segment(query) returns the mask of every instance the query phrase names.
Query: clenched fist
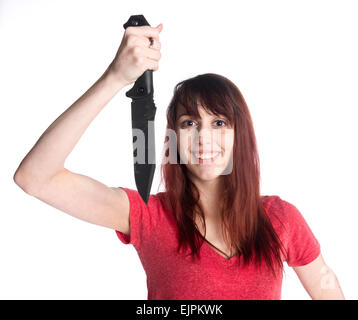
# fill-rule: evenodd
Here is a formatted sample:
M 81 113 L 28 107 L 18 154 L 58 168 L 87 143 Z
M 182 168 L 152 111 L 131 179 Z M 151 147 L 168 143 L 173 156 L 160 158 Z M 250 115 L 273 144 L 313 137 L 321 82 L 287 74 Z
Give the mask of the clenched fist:
M 158 63 L 161 57 L 160 48 L 161 50 L 161 44 L 159 39 L 159 35 L 163 27 L 161 23 L 156 27 L 145 26 L 135 27 L 128 27 L 125 31 L 119 48 L 114 59 L 109 66 L 109 71 L 114 77 L 114 78 L 125 86 L 135 82 L 146 70 L 151 70 L 155 71 L 158 70 Z

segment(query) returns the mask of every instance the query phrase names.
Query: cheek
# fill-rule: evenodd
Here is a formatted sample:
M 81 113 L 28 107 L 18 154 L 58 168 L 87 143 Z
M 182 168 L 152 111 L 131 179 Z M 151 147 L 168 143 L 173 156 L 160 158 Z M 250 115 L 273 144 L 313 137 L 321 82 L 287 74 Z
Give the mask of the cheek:
M 192 138 L 193 140 L 191 132 L 188 130 L 184 130 L 179 133 L 177 133 L 177 139 L 178 149 L 182 152 L 186 152 L 189 150 L 191 150 Z
M 185 131 L 179 132 L 177 134 L 177 141 L 178 151 L 181 163 L 186 164 L 190 163 L 191 159 L 191 152 L 190 154 L 191 147 L 191 134 L 187 131 L 183 130 Z
M 233 129 L 225 129 L 227 130 L 223 130 L 220 137 L 220 141 L 219 142 L 222 149 L 225 150 L 225 153 L 231 153 L 229 152 L 233 149 L 234 139 L 234 133 Z

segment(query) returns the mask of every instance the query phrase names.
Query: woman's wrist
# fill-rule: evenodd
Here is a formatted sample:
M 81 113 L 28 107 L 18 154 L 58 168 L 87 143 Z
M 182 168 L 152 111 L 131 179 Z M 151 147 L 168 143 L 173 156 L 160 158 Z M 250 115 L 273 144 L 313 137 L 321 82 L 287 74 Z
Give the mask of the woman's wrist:
M 116 92 L 118 92 L 124 87 L 127 85 L 120 79 L 114 73 L 111 68 L 111 66 L 109 66 L 102 76 L 101 75 L 102 80 Z
M 125 80 L 119 78 L 117 73 L 115 73 L 113 69 L 111 64 L 110 64 L 107 69 L 102 76 L 108 84 L 119 91 L 128 84 L 123 81 Z

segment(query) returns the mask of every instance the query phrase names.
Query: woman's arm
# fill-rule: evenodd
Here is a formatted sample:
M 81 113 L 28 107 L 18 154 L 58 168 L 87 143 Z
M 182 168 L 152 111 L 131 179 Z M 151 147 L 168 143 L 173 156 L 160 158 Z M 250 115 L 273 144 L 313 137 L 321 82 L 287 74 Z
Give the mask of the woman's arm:
M 89 177 L 69 171 L 64 165 L 66 159 L 89 125 L 115 94 L 125 86 L 132 83 L 147 69 L 157 70 L 160 57 L 160 44 L 158 36 L 161 28 L 146 27 L 126 28 L 121 44 L 114 60 L 100 78 L 77 100 L 62 114 L 58 117 L 42 135 L 20 164 L 14 175 L 14 181 L 27 193 L 73 216 L 86 221 L 118 230 L 126 233 L 129 229 L 129 204 L 125 191 L 120 188 L 110 188 L 99 182 Z M 155 41 L 155 46 L 148 48 L 149 41 L 148 37 L 152 37 Z
M 76 101 L 49 126 L 42 135 L 20 164 L 14 175 L 14 179 L 17 184 L 23 188 L 25 192 L 38 194 L 38 189 L 42 188 L 50 179 L 63 170 L 65 161 L 89 125 L 116 93 L 121 90 L 124 86 L 121 82 L 116 81 L 108 68 L 102 76 Z
M 333 272 L 325 263 L 321 254 L 314 260 L 310 263 L 306 265 L 293 268 L 310 297 L 315 300 L 343 300 L 345 299 L 337 278 Z

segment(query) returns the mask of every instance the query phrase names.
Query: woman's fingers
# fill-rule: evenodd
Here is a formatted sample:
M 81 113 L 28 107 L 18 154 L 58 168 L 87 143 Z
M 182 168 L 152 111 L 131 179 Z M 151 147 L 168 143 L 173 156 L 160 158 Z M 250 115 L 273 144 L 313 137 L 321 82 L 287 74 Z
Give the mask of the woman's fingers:
M 146 65 L 148 70 L 152 70 L 154 71 L 158 70 L 159 66 L 158 62 L 159 61 L 155 60 L 149 58 L 146 58 Z
M 148 42 L 148 47 L 152 48 L 153 49 L 160 50 L 161 48 L 161 44 L 159 40 L 160 39 L 153 39 L 152 43 L 149 39 L 150 38 L 147 38 L 146 42 Z
M 161 46 L 159 38 L 159 35 L 162 30 L 162 24 L 160 24 L 155 28 L 149 26 L 133 27 L 128 27 L 126 30 L 127 37 L 130 45 L 132 41 L 133 45 L 134 44 L 140 45 L 144 47 L 150 47 L 154 49 L 160 50 Z M 151 37 L 152 41 L 150 39 Z
M 149 26 L 133 27 L 129 27 L 126 29 L 120 46 L 115 57 L 110 66 L 110 71 L 118 81 L 125 85 L 132 83 L 146 70 L 158 70 L 158 62 L 161 57 L 160 48 L 161 50 L 161 44 L 159 39 L 159 35 L 162 29 L 162 23 L 155 28 Z M 151 37 L 153 41 L 149 41 Z
M 161 58 L 161 54 L 159 50 L 148 48 L 143 48 L 143 52 L 144 56 L 153 60 L 157 61 Z
M 161 44 L 159 38 L 155 39 L 153 37 L 152 46 L 150 41 L 149 38 L 138 35 L 128 35 L 127 40 L 127 45 L 132 47 L 137 46 L 145 48 L 151 48 L 156 50 L 160 50 L 161 48 Z
M 129 26 L 126 30 L 126 33 L 129 34 L 147 37 L 148 38 L 150 37 L 158 39 L 159 37 L 159 35 L 162 30 L 162 24 L 159 24 L 158 26 L 154 28 L 150 26 L 130 27 Z

